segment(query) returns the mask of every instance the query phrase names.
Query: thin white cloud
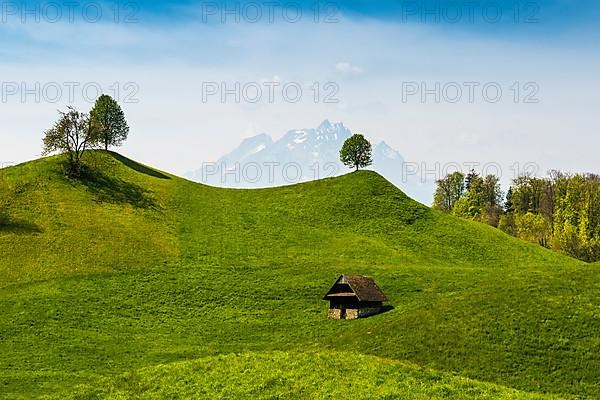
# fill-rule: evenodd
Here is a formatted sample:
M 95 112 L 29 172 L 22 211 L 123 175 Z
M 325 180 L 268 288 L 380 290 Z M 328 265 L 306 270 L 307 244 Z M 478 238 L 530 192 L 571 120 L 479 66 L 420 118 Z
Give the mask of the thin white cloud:
M 364 68 L 361 67 L 347 62 L 339 62 L 334 65 L 335 70 L 343 74 L 348 75 L 359 75 L 364 73 Z

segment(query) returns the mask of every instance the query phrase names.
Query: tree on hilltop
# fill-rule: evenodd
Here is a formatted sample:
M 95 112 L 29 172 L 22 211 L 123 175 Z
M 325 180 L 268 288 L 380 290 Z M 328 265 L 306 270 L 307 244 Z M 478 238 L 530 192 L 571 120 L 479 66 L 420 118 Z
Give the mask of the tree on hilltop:
M 354 134 L 345 141 L 340 152 L 340 161 L 350 168 L 355 168 L 358 172 L 358 169 L 366 167 L 372 164 L 372 147 L 369 141 L 361 134 Z
M 120 146 L 127 139 L 129 131 L 129 127 L 126 121 L 124 113 L 118 103 L 110 95 L 101 95 L 96 101 L 94 106 L 90 113 L 91 122 L 97 132 L 99 143 L 103 145 L 105 150 L 108 150 L 109 146 Z
M 57 151 L 67 154 L 68 159 L 67 168 L 67 174 L 71 177 L 80 177 L 82 170 L 81 160 L 85 151 L 93 147 L 98 141 L 97 133 L 93 128 L 88 114 L 80 112 L 73 107 L 69 106 L 67 112 L 59 111 L 60 117 L 53 127 L 46 131 L 43 140 L 43 155 L 47 155 Z

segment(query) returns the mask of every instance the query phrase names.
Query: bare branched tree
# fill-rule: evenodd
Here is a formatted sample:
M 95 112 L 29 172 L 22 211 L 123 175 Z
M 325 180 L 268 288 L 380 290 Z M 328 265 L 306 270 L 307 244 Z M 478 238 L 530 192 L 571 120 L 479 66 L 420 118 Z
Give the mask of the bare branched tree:
M 67 172 L 70 177 L 78 177 L 81 173 L 81 160 L 86 150 L 94 147 L 99 141 L 97 132 L 92 125 L 88 114 L 79 112 L 74 107 L 68 107 L 68 112 L 59 111 L 60 117 L 53 127 L 46 131 L 43 141 L 43 154 L 46 155 L 56 152 L 61 152 L 66 154 L 68 158 L 68 167 Z

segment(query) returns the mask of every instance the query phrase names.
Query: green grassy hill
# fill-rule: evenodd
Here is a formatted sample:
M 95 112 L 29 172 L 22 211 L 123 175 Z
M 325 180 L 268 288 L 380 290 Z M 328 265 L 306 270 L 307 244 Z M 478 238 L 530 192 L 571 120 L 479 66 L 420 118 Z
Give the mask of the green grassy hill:
M 323 352 L 263 352 L 222 355 L 150 367 L 142 370 L 123 374 L 94 385 L 86 384 L 78 386 L 68 398 L 83 398 L 98 397 L 112 399 L 138 398 L 235 399 L 272 399 L 276 398 L 297 399 L 331 398 L 342 399 L 371 399 L 378 398 L 416 400 L 461 399 L 550 399 L 559 397 L 522 392 L 491 384 L 483 383 L 419 368 L 413 365 L 381 358 L 342 351 L 336 352 L 327 351 Z
M 8 398 L 47 394 L 58 397 L 71 396 L 76 385 L 82 398 L 170 397 L 177 392 L 186 397 L 182 380 L 218 397 L 255 397 L 262 389 L 274 397 L 324 397 L 334 378 L 357 389 L 338 388 L 340 397 L 369 398 L 371 391 L 383 398 L 439 397 L 464 399 L 469 390 L 477 390 L 491 398 L 526 396 L 533 392 L 600 397 L 600 284 L 598 268 L 520 241 L 484 225 L 454 218 L 415 203 L 376 173 L 366 171 L 289 187 L 259 190 L 219 189 L 196 184 L 148 168 L 113 153 L 95 152 L 87 160 L 101 170 L 75 183 L 60 175 L 60 157 L 47 158 L 0 171 L 1 189 L 11 193 L 10 222 L 0 229 L 0 388 Z M 391 311 L 359 321 L 326 321 L 327 304 L 320 299 L 340 273 L 373 275 L 390 299 Z M 278 368 L 288 364 L 283 377 L 263 367 Z
M 12 199 L 9 209 L 10 222 L 0 230 L 0 244 L 3 255 L 0 265 L 0 287 L 79 274 L 120 271 L 155 266 L 174 258 L 177 254 L 177 246 L 174 234 L 173 212 L 167 209 L 173 192 L 172 177 L 163 174 L 146 172 L 143 167 L 115 154 L 111 157 L 101 153 L 92 153 L 87 161 L 107 172 L 94 174 L 81 182 L 68 180 L 61 173 L 60 158 L 52 157 L 0 170 L 0 194 L 9 192 Z

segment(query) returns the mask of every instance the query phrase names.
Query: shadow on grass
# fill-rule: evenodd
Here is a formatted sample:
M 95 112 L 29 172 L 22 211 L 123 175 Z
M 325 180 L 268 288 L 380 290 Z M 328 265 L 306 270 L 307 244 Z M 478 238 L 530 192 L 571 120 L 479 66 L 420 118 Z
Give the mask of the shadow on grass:
M 391 305 L 384 305 L 382 308 L 381 312 L 378 314 L 382 314 L 393 310 L 395 308 Z
M 136 171 L 156 178 L 163 179 L 171 179 L 170 177 L 160 172 L 145 166 L 123 156 L 117 153 L 109 151 L 109 154 L 114 158 L 128 167 Z
M 108 176 L 96 169 L 86 168 L 79 180 L 85 187 L 98 197 L 98 201 L 120 204 L 129 204 L 136 208 L 151 209 L 156 209 L 158 206 L 154 199 L 149 195 L 149 191 L 137 185 L 123 180 Z
M 378 313 L 374 314 L 364 317 L 362 318 L 370 318 L 378 316 L 393 310 L 395 308 L 391 305 L 384 305 Z
M 0 232 L 4 232 L 18 234 L 34 234 L 43 233 L 43 229 L 36 224 L 32 222 L 21 220 L 16 220 L 8 217 L 5 221 L 0 221 Z

